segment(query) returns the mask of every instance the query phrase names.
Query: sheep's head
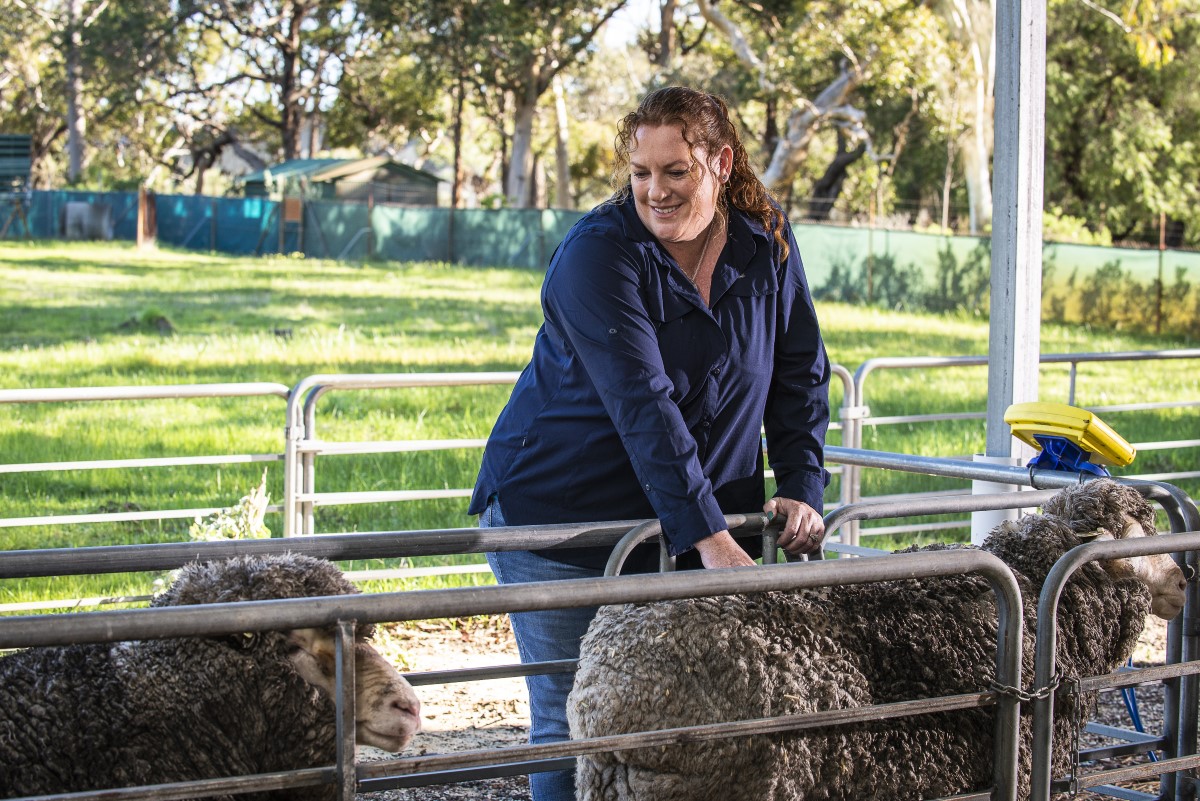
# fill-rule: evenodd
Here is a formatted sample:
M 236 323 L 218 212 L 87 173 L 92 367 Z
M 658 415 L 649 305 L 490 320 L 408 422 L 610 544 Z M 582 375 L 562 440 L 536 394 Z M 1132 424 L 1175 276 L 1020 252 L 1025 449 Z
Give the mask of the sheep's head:
M 152 602 L 156 606 L 170 606 L 356 594 L 358 590 L 335 565 L 325 560 L 290 553 L 278 555 L 236 557 L 221 561 L 190 564 L 181 569 L 173 584 Z M 365 625 L 356 627 L 355 657 L 356 733 L 359 742 L 395 752 L 405 747 L 420 727 L 420 704 L 412 688 L 400 673 L 369 643 L 374 627 Z M 302 680 L 335 698 L 336 642 L 331 628 L 296 629 L 266 637 L 231 638 L 242 648 L 281 649 Z
M 1141 494 L 1129 486 L 1105 479 L 1096 479 L 1062 491 L 1043 506 L 1044 513 L 1060 518 L 1081 540 L 1128 538 L 1157 535 L 1154 510 Z M 1101 564 L 1105 570 L 1116 578 L 1134 577 L 1143 582 L 1151 592 L 1153 614 L 1164 619 L 1171 619 L 1182 610 L 1185 600 L 1186 581 L 1183 572 L 1167 553 L 1113 560 Z
M 420 703 L 412 687 L 383 656 L 379 654 L 360 630 L 357 635 L 354 649 L 355 665 L 355 687 L 356 737 L 359 742 L 393 752 L 402 750 L 421 728 Z M 287 631 L 288 656 L 299 675 L 312 685 L 335 697 L 336 643 L 331 630 L 310 628 Z

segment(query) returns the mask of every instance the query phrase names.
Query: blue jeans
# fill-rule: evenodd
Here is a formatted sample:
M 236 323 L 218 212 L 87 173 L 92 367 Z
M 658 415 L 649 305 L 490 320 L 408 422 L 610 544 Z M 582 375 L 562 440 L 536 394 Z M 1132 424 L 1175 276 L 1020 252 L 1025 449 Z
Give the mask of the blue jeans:
M 521 660 L 526 663 L 578 658 L 581 640 L 597 610 L 593 607 L 514 613 L 510 616 Z M 555 742 L 570 739 L 566 713 L 566 701 L 574 680 L 571 672 L 526 677 L 530 706 L 531 726 L 529 739 L 531 743 Z M 499 584 L 566 579 L 599 577 L 604 572 L 558 562 L 527 551 L 489 552 L 486 557 Z M 575 801 L 574 769 L 530 774 L 532 801 Z M 506 525 L 497 500 L 492 499 L 480 518 L 479 527 L 501 527 Z

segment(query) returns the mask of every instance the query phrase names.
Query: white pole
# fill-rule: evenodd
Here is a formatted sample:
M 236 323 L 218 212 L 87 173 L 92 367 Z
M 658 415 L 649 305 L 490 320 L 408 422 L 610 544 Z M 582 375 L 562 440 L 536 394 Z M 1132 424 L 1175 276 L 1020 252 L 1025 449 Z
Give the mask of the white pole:
M 997 0 L 995 119 L 991 303 L 986 447 L 985 456 L 988 461 L 1026 461 L 1033 451 L 1014 440 L 1002 416 L 1012 403 L 1037 400 L 1041 298 L 1046 6 L 1044 0 Z M 977 527 L 973 521 L 973 539 L 976 528 L 992 528 L 985 520 Z

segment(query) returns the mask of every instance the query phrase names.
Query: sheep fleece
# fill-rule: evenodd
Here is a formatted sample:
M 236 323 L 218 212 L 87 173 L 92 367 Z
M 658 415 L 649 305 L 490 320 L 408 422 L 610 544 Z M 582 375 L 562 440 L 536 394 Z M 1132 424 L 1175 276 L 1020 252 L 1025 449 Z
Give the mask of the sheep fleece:
M 575 738 L 828 710 L 987 690 L 994 677 L 997 621 L 995 598 L 986 580 L 973 575 L 601 608 L 587 635 L 567 712 Z M 629 799 L 668 801 L 733 798 L 760 801 L 932 797 L 990 786 L 992 779 L 993 714 L 986 709 L 868 722 L 851 726 L 580 757 L 577 780 L 578 800 Z M 1060 607 L 1058 669 L 1067 676 L 1110 672 L 1131 653 L 1150 605 L 1149 592 L 1136 580 L 1113 581 L 1091 563 L 1078 571 L 1065 589 Z M 1080 541 L 1067 525 L 1039 518 L 1037 523 L 994 534 L 986 546 L 1013 567 L 1024 597 L 1023 674 L 1027 687 L 1032 675 L 1037 592 L 1054 560 Z M 1056 707 L 1056 744 L 1068 743 L 1077 704 L 1060 692 Z M 1030 716 L 1024 715 L 1019 769 L 1022 796 L 1028 794 Z M 1056 776 L 1066 769 L 1068 756 L 1061 746 L 1055 753 Z
M 0 797 L 134 785 L 276 771 L 331 763 L 336 748 L 333 701 L 303 680 L 290 666 L 283 635 L 265 632 L 253 640 L 193 638 L 31 649 L 0 659 Z M 294 554 L 276 558 L 233 560 L 222 565 L 198 564 L 187 566 L 156 606 L 356 592 L 333 565 Z M 334 797 L 327 786 L 219 798 L 256 799 L 313 799 Z

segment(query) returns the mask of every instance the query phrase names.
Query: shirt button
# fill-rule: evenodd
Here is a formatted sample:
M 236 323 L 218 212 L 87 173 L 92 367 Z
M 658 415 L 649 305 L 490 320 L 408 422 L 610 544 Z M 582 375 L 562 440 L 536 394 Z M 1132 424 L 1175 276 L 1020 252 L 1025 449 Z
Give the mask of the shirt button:
M 712 423 L 711 424 L 711 420 L 706 418 L 707 419 L 702 420 L 702 427 L 706 429 L 710 428 Z
M 715 376 L 719 376 L 722 369 L 718 366 L 711 368 L 711 375 Z

